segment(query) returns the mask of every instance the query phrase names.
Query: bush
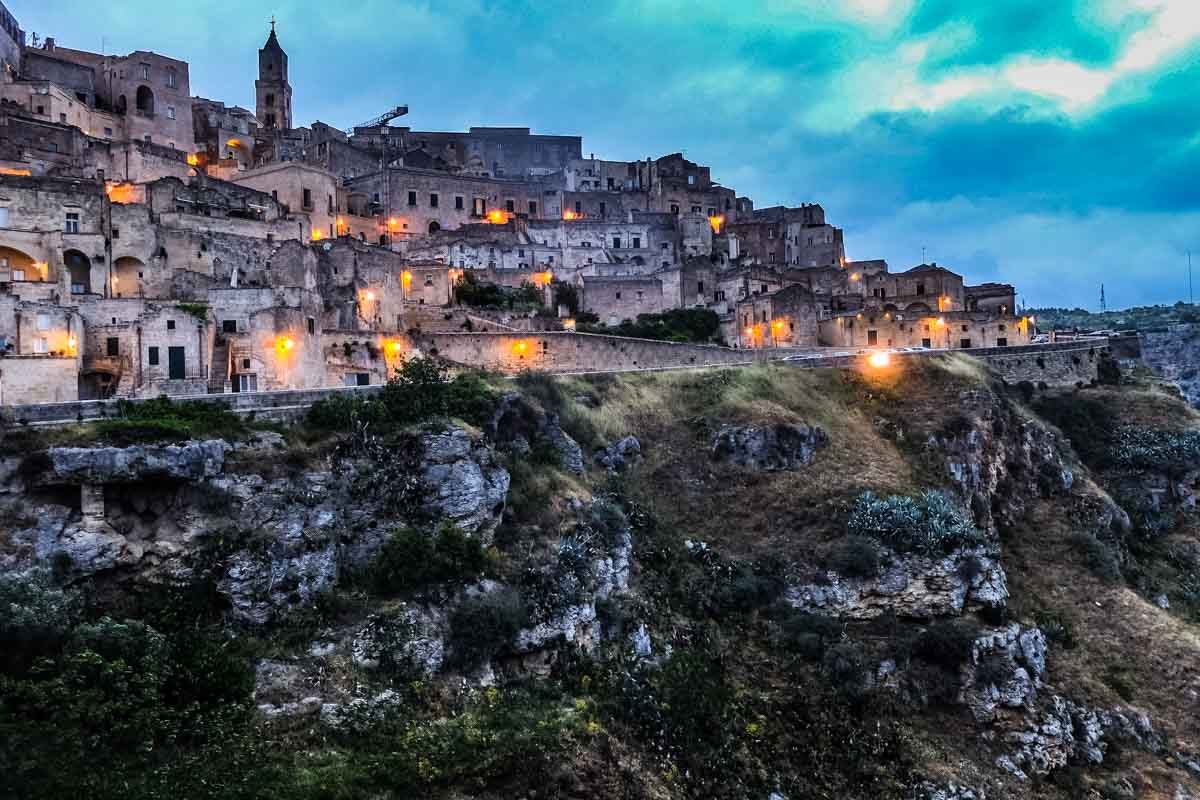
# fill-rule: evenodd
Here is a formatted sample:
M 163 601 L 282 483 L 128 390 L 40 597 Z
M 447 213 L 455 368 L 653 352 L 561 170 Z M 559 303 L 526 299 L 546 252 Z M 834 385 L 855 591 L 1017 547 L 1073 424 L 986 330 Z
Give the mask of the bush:
M 1102 385 L 1119 385 L 1121 382 L 1121 372 L 1117 362 L 1108 352 L 1102 352 L 1097 363 L 1097 382 Z
M 886 543 L 898 552 L 915 552 L 929 555 L 944 554 L 960 547 L 977 545 L 983 541 L 983 535 L 948 493 L 940 491 L 927 491 L 916 497 L 897 495 L 880 498 L 868 491 L 859 496 L 851 512 L 847 526 L 853 535 L 871 537 Z
M 94 423 L 94 429 L 99 439 L 119 447 L 150 442 L 219 438 L 231 440 L 244 436 L 248 429 L 242 418 L 220 403 L 192 402 L 177 403 L 164 396 L 152 400 L 141 402 L 119 401 L 118 406 L 119 418 Z
M 978 635 L 978 628 L 964 620 L 944 620 L 933 623 L 917 638 L 914 648 L 914 655 L 923 660 L 951 670 L 956 669 L 971 658 L 974 642 Z
M 542 303 L 542 292 L 534 285 L 526 283 L 516 290 L 493 283 L 481 281 L 475 274 L 467 270 L 454 287 L 455 299 L 459 304 L 478 308 L 505 309 L 540 307 Z
M 795 610 L 788 608 L 780 621 L 781 637 L 780 642 L 783 647 L 797 653 L 807 660 L 818 661 L 822 659 L 828 646 L 840 640 L 842 636 L 842 624 L 834 618 Z
M 837 543 L 827 559 L 827 566 L 840 575 L 856 578 L 864 578 L 873 577 L 878 574 L 881 562 L 876 545 L 869 539 L 859 536 L 849 536 Z
M 516 633 L 529 623 L 529 612 L 525 603 L 517 592 L 509 588 L 502 588 L 492 592 L 467 597 L 451 614 L 449 644 L 451 649 L 450 664 L 460 667 L 471 666 L 491 656 L 509 644 Z
M 1077 392 L 1067 395 L 1043 395 L 1038 397 L 1033 406 L 1037 413 L 1060 429 L 1067 436 L 1078 455 L 1089 465 L 1100 468 L 1107 466 L 1110 448 L 1114 433 L 1118 426 L 1114 412 L 1102 401 Z
M 1071 545 L 1083 558 L 1085 564 L 1092 573 L 1107 581 L 1114 582 L 1121 579 L 1122 574 L 1118 558 L 1109 546 L 1092 534 L 1083 532 L 1075 532 L 1069 537 L 1068 541 Z
M 487 567 L 487 557 L 478 538 L 469 536 L 452 524 L 444 523 L 433 535 L 411 528 L 396 531 L 385 541 L 381 550 L 368 570 L 368 578 L 372 591 L 385 596 L 420 590 L 432 584 L 475 579 Z
M 1111 462 L 1117 466 L 1135 470 L 1162 471 L 1175 475 L 1195 469 L 1200 463 L 1200 432 L 1192 431 L 1180 433 L 1135 426 L 1124 426 L 1117 429 L 1111 452 Z
M 867 659 L 861 648 L 852 642 L 843 642 L 828 648 L 823 657 L 823 664 L 831 682 L 840 695 L 848 699 L 858 699 L 864 694 L 866 686 L 867 670 Z
M 53 584 L 49 573 L 43 570 L 19 574 L 0 574 L 0 666 L 6 671 L 14 671 L 27 667 L 34 659 L 56 652 L 68 636 L 79 610 L 75 597 Z
M 709 342 L 719 333 L 719 316 L 709 309 L 672 309 L 659 314 L 639 314 L 635 322 L 627 320 L 614 327 L 609 327 L 591 324 L 583 324 L 582 318 L 577 319 L 578 329 L 582 331 L 629 337 L 682 342 Z

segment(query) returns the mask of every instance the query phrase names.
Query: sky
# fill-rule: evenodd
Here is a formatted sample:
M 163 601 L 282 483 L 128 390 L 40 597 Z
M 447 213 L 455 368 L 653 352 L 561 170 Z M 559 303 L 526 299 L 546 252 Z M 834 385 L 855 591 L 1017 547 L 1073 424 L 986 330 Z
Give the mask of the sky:
M 819 202 L 834 225 L 844 228 L 847 254 L 852 259 L 885 258 L 894 271 L 930 260 L 964 274 L 971 283 L 998 279 L 1016 284 L 1022 305 L 1098 307 L 1102 282 L 1110 308 L 1189 300 L 1187 251 L 1192 249 L 1200 291 L 1200 0 L 593 0 L 582 4 L 534 0 L 359 0 L 353 3 L 209 1 L 185 6 L 153 0 L 98 4 L 90 0 L 4 0 L 26 32 L 52 36 L 63 46 L 118 53 L 146 48 L 190 62 L 191 93 L 252 108 L 258 55 L 274 14 L 289 63 L 297 125 L 317 119 L 344 128 L 360 123 L 402 103 L 411 113 L 399 122 L 420 129 L 457 130 L 473 125 L 518 125 L 538 133 L 582 135 L 584 155 L 627 160 L 680 152 L 711 169 L 715 180 L 753 198 L 757 206 Z

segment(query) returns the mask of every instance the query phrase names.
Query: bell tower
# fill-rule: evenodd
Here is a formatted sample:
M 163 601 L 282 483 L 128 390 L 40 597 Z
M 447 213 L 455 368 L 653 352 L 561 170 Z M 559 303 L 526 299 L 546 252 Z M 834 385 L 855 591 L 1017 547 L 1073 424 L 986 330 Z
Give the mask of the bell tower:
M 259 76 L 255 83 L 256 95 L 256 116 L 261 127 L 266 130 L 286 130 L 292 128 L 292 92 L 288 77 L 288 57 L 277 40 L 274 17 L 272 17 L 270 34 L 265 44 L 259 51 Z

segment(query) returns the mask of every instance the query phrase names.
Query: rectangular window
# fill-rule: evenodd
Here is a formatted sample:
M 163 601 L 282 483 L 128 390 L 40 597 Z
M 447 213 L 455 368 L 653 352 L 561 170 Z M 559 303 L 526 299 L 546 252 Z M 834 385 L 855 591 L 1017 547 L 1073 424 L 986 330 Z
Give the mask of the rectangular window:
M 181 346 L 170 346 L 168 349 L 168 378 L 174 380 L 184 379 L 186 374 L 186 369 L 185 348 Z
M 612 239 L 612 247 L 615 249 L 621 249 L 621 242 L 620 237 L 614 236 Z
M 257 386 L 257 374 L 239 374 L 237 382 L 234 387 L 235 391 L 244 392 L 254 392 L 258 391 Z
M 144 63 L 140 65 L 141 71 L 141 75 L 142 79 L 150 79 L 150 65 Z
M 120 239 L 120 233 L 119 228 L 114 227 L 112 230 L 112 239 Z
M 152 366 L 156 366 L 160 364 L 159 347 L 155 346 L 148 347 L 148 364 Z
M 532 217 L 537 215 L 537 201 L 529 201 L 528 204 L 529 215 Z
M 104 136 L 110 139 L 113 135 L 113 129 L 110 127 L 104 127 Z
M 175 320 L 169 319 L 166 323 L 167 330 L 174 330 L 176 326 Z
M 12 272 L 12 281 L 25 281 L 25 271 L 20 269 L 13 269 Z
M 922 338 L 921 342 L 921 346 L 927 348 L 932 348 L 932 343 L 930 338 Z
M 302 188 L 302 207 L 306 210 L 313 210 L 312 190 L 308 188 Z
M 515 213 L 515 201 L 512 199 L 506 199 L 506 210 L 510 213 Z
M 36 319 L 37 331 L 49 331 L 51 323 L 49 314 L 39 313 Z
M 599 213 L 602 218 L 606 216 L 606 203 L 602 201 L 599 204 Z
M 65 233 L 72 234 L 78 234 L 80 230 L 80 214 L 76 212 L 67 212 L 65 216 Z
M 431 193 L 429 197 L 429 206 L 432 208 L 439 208 L 439 195 L 436 193 Z
M 486 212 L 486 199 L 477 197 L 473 199 L 473 210 L 472 212 L 474 216 L 484 216 Z
M 680 208 L 677 204 L 671 204 L 670 208 L 672 214 L 679 214 Z
M 315 334 L 316 328 L 315 319 L 309 316 L 306 321 L 307 323 L 307 330 L 310 335 Z
M 225 333 L 237 333 L 237 321 L 232 319 L 222 320 L 222 331 Z
M 1008 342 L 1006 337 L 1001 337 L 997 339 L 996 346 L 999 347 L 1008 347 Z
M 967 338 L 961 338 L 960 341 L 960 348 L 967 349 L 971 347 L 971 339 Z
M 701 206 L 695 205 L 691 206 L 692 213 L 700 213 L 701 211 Z
M 167 106 L 166 113 L 167 117 L 172 120 L 176 119 L 176 110 L 174 106 Z
M 344 378 L 344 386 L 364 386 L 369 385 L 369 373 L 345 373 Z
M 175 68 L 168 68 L 167 72 L 166 81 L 167 86 L 171 88 L 177 88 L 177 74 Z
M 641 241 L 640 237 L 633 237 L 632 242 L 632 249 L 641 249 Z
M 576 200 L 574 209 L 577 214 L 581 214 L 582 212 L 581 206 L 581 202 Z
M 106 342 L 106 355 L 109 357 L 115 357 L 119 355 L 119 337 L 107 337 Z
M 867 342 L 868 346 L 873 346 L 877 344 L 878 339 L 877 330 L 868 330 L 867 335 Z
M 34 345 L 34 352 L 38 354 L 45 354 L 49 352 L 48 345 L 48 339 L 45 337 L 36 338 Z
M 411 208 L 417 206 L 417 191 L 409 191 L 407 194 L 408 204 Z
M 455 196 L 455 210 L 464 210 L 464 200 L 463 196 Z
M 67 117 L 66 113 L 60 113 L 60 123 L 66 124 L 65 123 L 67 122 Z

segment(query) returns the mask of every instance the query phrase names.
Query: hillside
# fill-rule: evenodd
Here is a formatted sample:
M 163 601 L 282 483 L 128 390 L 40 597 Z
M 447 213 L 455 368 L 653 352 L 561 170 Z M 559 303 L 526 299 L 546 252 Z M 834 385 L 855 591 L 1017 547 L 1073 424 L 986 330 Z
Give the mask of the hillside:
M 0 469 L 0 794 L 13 797 L 540 798 L 1170 798 L 1200 797 L 1200 535 L 1193 506 L 1200 469 L 1200 415 L 1154 381 L 1056 391 L 1002 384 L 969 357 L 942 356 L 866 373 L 773 366 L 583 377 L 448 375 L 431 362 L 410 361 L 379 399 L 320 404 L 300 423 L 283 426 L 162 402 L 95 425 L 2 431 Z

